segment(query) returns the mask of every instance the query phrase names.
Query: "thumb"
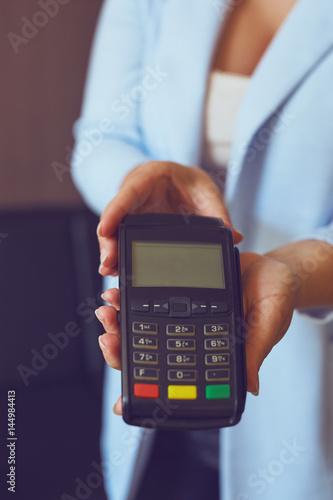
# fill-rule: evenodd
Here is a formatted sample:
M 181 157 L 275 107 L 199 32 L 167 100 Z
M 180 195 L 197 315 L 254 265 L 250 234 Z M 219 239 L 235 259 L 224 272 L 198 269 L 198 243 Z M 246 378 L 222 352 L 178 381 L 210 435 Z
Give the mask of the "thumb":
M 281 339 L 285 332 L 285 325 L 281 325 L 281 316 L 278 305 L 270 296 L 252 305 L 246 315 L 246 355 L 247 371 L 248 391 L 255 395 L 259 394 L 259 370 L 264 360 L 273 348 Z
M 243 235 L 237 229 L 233 228 L 229 212 L 225 205 L 218 188 L 216 184 L 212 180 L 212 184 L 207 185 L 204 191 L 204 199 L 202 205 L 201 214 L 206 216 L 215 217 L 221 218 L 226 226 L 231 228 L 232 230 L 234 242 L 236 244 L 240 243 L 243 239 Z

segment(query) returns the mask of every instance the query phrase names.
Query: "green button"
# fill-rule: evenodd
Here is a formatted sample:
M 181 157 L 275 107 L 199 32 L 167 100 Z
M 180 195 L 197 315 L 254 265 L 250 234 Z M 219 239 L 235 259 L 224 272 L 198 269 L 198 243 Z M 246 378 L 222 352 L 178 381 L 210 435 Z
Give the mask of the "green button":
M 222 385 L 210 385 L 206 386 L 206 398 L 209 399 L 225 399 L 230 397 L 230 385 L 228 384 L 224 384 Z

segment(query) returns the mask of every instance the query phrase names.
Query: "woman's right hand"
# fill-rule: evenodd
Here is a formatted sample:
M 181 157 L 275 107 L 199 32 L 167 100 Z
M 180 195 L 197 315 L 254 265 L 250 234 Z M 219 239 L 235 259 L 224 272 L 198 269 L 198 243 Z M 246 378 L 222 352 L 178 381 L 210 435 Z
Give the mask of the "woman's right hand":
M 107 289 L 102 295 L 103 299 L 111 305 L 109 306 L 102 306 L 95 311 L 97 317 L 102 324 L 106 333 L 105 333 L 99 337 L 99 344 L 106 362 L 110 367 L 119 370 L 121 369 L 120 348 L 120 326 L 117 317 L 117 311 L 119 311 L 120 305 L 119 296 L 120 298 L 119 289 Z M 122 413 L 122 404 L 121 397 L 119 397 L 113 408 L 114 413 L 121 415 Z
M 126 176 L 117 194 L 106 207 L 101 217 L 97 232 L 100 246 L 101 262 L 99 272 L 104 276 L 118 274 L 118 243 L 117 239 L 118 227 L 127 214 L 156 213 L 167 213 L 182 214 L 186 217 L 191 214 L 223 218 L 225 225 L 232 227 L 229 214 L 223 202 L 219 188 L 208 174 L 202 168 L 185 166 L 172 162 L 150 161 L 135 168 Z M 242 235 L 237 231 L 233 229 L 234 243 L 239 243 L 242 239 Z

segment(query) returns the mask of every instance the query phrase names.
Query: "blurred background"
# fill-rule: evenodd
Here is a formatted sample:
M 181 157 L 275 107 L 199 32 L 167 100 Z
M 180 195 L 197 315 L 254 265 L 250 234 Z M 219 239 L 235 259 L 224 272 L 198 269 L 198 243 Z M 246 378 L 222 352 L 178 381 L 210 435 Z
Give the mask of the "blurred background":
M 102 0 L 11 0 L 0 5 L 0 66 L 0 310 L 1 331 L 0 370 L 1 407 L 0 416 L 0 498 L 11 498 L 5 476 L 8 470 L 7 425 L 7 392 L 15 389 L 16 419 L 16 498 L 28 500 L 47 500 L 73 498 L 106 499 L 98 466 L 101 461 L 99 450 L 102 384 L 104 363 L 96 341 L 101 329 L 93 313 L 101 303 L 102 284 L 97 271 L 99 258 L 95 232 L 98 219 L 84 205 L 71 180 L 69 172 L 70 153 L 73 145 L 72 126 L 79 114 L 91 42 Z

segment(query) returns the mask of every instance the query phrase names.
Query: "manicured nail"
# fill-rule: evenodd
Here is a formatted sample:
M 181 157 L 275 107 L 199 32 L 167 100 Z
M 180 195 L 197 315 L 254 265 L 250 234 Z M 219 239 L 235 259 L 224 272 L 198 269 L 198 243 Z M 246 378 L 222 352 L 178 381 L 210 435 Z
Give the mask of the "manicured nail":
M 118 416 L 121 416 L 120 412 L 119 414 L 116 408 L 117 403 L 115 403 L 112 409 L 113 413 Z
M 98 320 L 102 322 L 104 321 L 104 319 L 103 315 L 102 315 L 98 312 L 99 310 L 98 308 L 96 311 L 95 309 L 95 314 Z
M 108 302 L 107 301 L 104 295 L 104 291 L 101 295 L 101 297 L 104 301 Z
M 102 336 L 101 334 L 98 338 L 99 344 L 100 347 L 103 352 L 105 352 L 107 348 L 105 344 L 104 344 L 102 340 Z
M 102 249 L 100 257 L 100 261 L 102 265 L 104 264 L 107 257 L 107 251 L 104 249 Z
M 96 230 L 97 235 L 100 236 L 99 233 L 101 225 L 101 222 L 99 222 L 99 223 Z
M 251 393 L 255 396 L 258 396 L 259 394 L 259 382 L 257 382 L 256 386 L 256 390 Z

